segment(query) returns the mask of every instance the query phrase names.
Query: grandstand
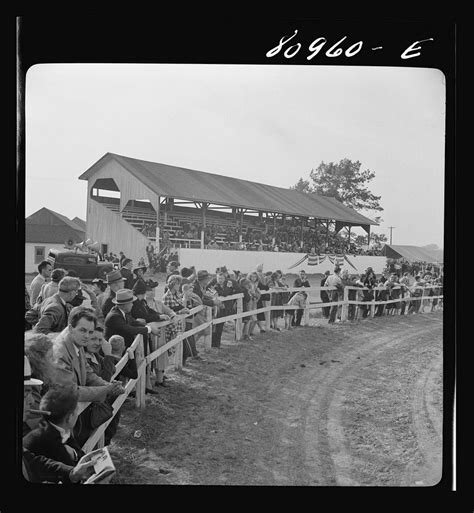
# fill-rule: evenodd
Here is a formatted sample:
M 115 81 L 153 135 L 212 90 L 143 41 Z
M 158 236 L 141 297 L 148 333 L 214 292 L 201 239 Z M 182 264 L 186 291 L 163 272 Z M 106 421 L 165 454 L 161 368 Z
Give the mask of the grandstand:
M 303 233 L 309 230 L 328 238 L 330 233 L 337 233 L 344 227 L 350 231 L 351 227 L 358 226 L 370 234 L 370 226 L 376 223 L 332 198 L 214 174 L 140 160 L 111 153 L 106 154 L 78 178 L 88 181 L 86 236 L 101 243 L 101 251 L 122 251 L 134 260 L 142 256 L 145 247 L 150 240 L 158 250 L 164 246 L 205 249 L 205 238 L 212 238 L 216 245 L 225 244 L 229 247 L 237 247 L 244 237 L 257 239 L 264 234 L 271 237 L 279 228 L 288 226 L 292 229 L 297 229 L 302 241 Z

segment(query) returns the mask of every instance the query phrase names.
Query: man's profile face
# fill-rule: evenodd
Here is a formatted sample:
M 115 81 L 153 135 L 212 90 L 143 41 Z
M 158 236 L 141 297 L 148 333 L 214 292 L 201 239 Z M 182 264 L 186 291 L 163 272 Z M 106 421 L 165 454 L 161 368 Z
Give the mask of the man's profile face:
M 52 266 L 49 264 L 45 266 L 42 271 L 42 275 L 46 278 L 50 277 L 52 272 Z
M 74 344 L 79 347 L 83 347 L 87 345 L 88 342 L 94 333 L 95 329 L 94 321 L 90 321 L 83 317 L 77 323 L 75 327 L 71 325 L 68 326 L 71 337 Z

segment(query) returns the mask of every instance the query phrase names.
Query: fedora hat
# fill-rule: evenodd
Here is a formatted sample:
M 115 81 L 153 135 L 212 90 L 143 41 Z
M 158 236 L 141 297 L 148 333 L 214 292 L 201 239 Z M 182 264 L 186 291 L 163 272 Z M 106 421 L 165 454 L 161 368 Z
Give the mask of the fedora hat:
M 192 276 L 193 272 L 192 270 L 186 267 L 183 267 L 181 270 L 181 275 L 183 278 L 187 278 L 191 276 Z
M 30 363 L 27 356 L 25 354 L 24 359 L 24 385 L 32 386 L 37 385 L 35 386 L 43 385 L 43 381 L 31 377 L 31 368 Z
M 119 270 L 114 270 L 106 274 L 106 279 L 105 283 L 109 284 L 120 281 L 120 280 L 125 281 L 125 279 L 124 278 Z
M 151 290 L 157 287 L 158 286 L 158 282 L 151 279 L 145 281 L 147 289 L 147 290 Z
M 126 304 L 133 302 L 138 298 L 135 297 L 131 289 L 119 289 L 116 293 L 116 297 L 112 299 L 112 302 L 117 305 L 121 305 Z
M 145 294 L 147 290 L 147 286 L 146 283 L 141 280 L 138 280 L 134 285 L 132 291 L 133 293 L 138 295 L 143 294 Z
M 209 274 L 207 270 L 199 270 L 197 273 L 197 277 L 198 281 L 209 277 Z

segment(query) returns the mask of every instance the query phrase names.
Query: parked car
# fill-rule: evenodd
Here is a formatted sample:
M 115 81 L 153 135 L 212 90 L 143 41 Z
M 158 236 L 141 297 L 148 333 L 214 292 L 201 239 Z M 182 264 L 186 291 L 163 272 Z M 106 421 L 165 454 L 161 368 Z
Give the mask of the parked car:
M 47 258 L 51 263 L 53 268 L 62 268 L 66 270 L 74 270 L 82 281 L 89 282 L 96 278 L 105 279 L 106 274 L 114 269 L 114 265 L 110 262 L 105 262 L 99 261 L 98 255 L 93 253 L 73 250 L 62 250 L 50 249 Z

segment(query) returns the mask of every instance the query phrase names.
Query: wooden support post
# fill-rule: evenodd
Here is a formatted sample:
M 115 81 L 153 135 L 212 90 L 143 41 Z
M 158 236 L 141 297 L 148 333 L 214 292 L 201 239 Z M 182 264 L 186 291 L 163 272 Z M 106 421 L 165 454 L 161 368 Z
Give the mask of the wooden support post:
M 237 341 L 241 340 L 242 336 L 242 318 L 238 318 L 237 320 L 236 318 L 235 329 L 235 340 Z M 240 315 L 243 311 L 243 298 L 241 297 L 236 300 L 236 308 L 237 306 L 236 313 Z
M 183 348 L 183 341 L 179 341 L 175 347 L 174 362 L 174 366 L 175 370 L 181 370 L 182 368 Z
M 167 358 L 167 354 L 165 353 L 158 357 L 155 361 L 156 361 L 156 383 L 163 383 L 163 379 L 166 367 Z M 156 339 L 158 348 L 163 346 L 166 342 L 165 332 L 165 328 L 160 328 L 159 335 Z
M 268 332 L 270 330 L 271 326 L 271 313 L 270 311 L 266 311 L 265 313 L 264 311 L 265 321 L 265 328 Z M 264 301 L 262 302 L 264 307 L 270 306 L 271 304 L 271 300 L 269 301 Z
M 349 303 L 348 305 L 349 297 L 349 289 L 348 287 L 344 287 L 344 302 L 342 306 L 341 315 L 341 321 L 345 321 L 348 319 L 348 315 Z
M 212 324 L 211 324 L 208 329 L 205 330 L 204 341 L 205 348 L 208 350 L 211 349 L 212 345 Z M 208 322 L 212 321 L 212 308 L 210 307 L 205 307 L 205 316 L 206 322 Z
M 372 318 L 374 317 L 375 313 L 375 305 L 376 291 L 374 290 L 373 289 L 374 297 L 372 301 L 371 308 L 371 314 L 370 314 Z
M 140 367 L 144 360 L 144 346 L 143 335 L 139 335 L 140 337 L 140 342 L 137 347 L 135 351 L 135 361 L 138 371 L 138 377 L 135 390 L 136 394 L 136 407 L 141 409 L 145 409 L 145 400 L 146 378 L 146 369 L 144 366 L 140 371 Z
M 304 310 L 303 309 L 302 324 L 304 326 L 308 326 L 309 324 L 309 315 L 310 311 L 308 307 L 310 303 L 306 303 L 306 306 Z

